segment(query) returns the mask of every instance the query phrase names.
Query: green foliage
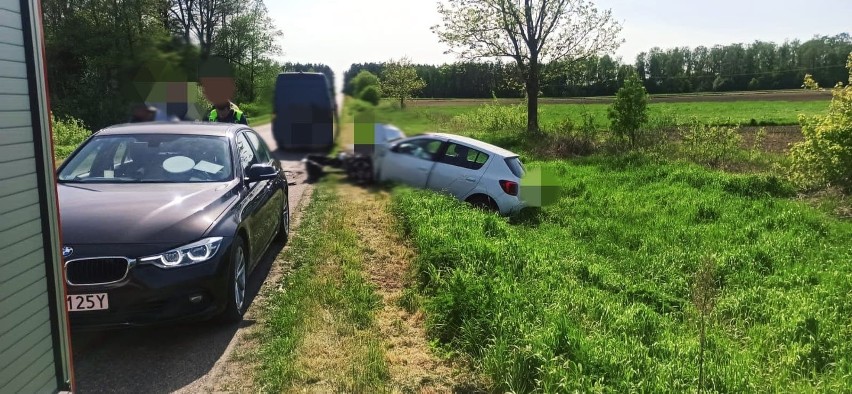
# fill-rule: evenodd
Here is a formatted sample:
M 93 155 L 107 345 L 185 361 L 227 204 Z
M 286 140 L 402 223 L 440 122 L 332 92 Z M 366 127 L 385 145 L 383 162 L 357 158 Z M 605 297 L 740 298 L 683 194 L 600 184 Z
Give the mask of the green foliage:
M 755 77 L 750 80 L 748 84 L 748 90 L 756 90 L 760 89 L 760 81 Z
M 372 85 L 368 86 L 361 90 L 359 97 L 360 99 L 373 105 L 378 105 L 381 99 L 381 93 L 379 90 L 378 86 Z
M 647 109 L 648 101 L 648 93 L 636 74 L 632 74 L 625 82 L 624 86 L 617 92 L 616 97 L 612 105 L 609 109 L 608 116 L 611 121 L 611 130 L 617 135 L 621 137 L 625 137 L 629 140 L 631 147 L 635 147 L 640 137 L 640 131 L 643 126 L 648 120 L 648 113 Z
M 128 118 L 130 105 L 144 101 L 164 102 L 183 98 L 173 97 L 168 101 L 165 96 L 166 88 L 159 86 L 152 96 L 152 84 L 165 82 L 186 83 L 196 82 L 200 59 L 212 55 L 223 57 L 235 66 L 234 74 L 236 86 L 235 102 L 258 102 L 271 100 L 272 85 L 280 66 L 271 59 L 280 51 L 276 40 L 281 36 L 270 19 L 262 0 L 204 2 L 132 0 L 117 1 L 103 0 L 88 0 L 80 4 L 59 0 L 46 0 L 42 2 L 44 24 L 46 61 L 52 108 L 58 117 L 73 116 L 95 129 L 122 122 Z
M 415 259 L 429 334 L 445 347 L 470 355 L 479 369 L 491 377 L 493 392 L 694 392 L 699 385 L 700 315 L 705 315 L 704 388 L 720 392 L 807 391 L 845 391 L 852 373 L 852 334 L 844 317 L 851 312 L 852 223 L 830 218 L 800 203 L 777 197 L 789 196 L 790 190 L 778 177 L 736 176 L 708 170 L 696 165 L 661 163 L 638 154 L 616 157 L 593 157 L 573 162 L 525 163 L 560 175 L 563 198 L 554 205 L 543 208 L 536 223 L 510 225 L 502 218 L 472 209 L 455 199 L 430 192 L 399 188 L 392 193 L 392 209 L 401 221 L 401 229 L 420 251 Z M 712 271 L 712 284 L 694 292 L 695 273 Z M 713 256 L 713 270 L 704 269 L 707 256 Z M 693 296 L 703 294 L 698 300 L 710 302 L 693 304 Z
M 791 151 L 793 179 L 804 188 L 817 188 L 829 186 L 837 186 L 852 192 L 852 53 L 850 53 L 847 64 L 849 72 L 849 84 L 845 86 L 840 82 L 833 90 L 833 96 L 827 115 L 811 117 L 800 116 L 804 141 L 795 145 Z M 805 86 L 818 87 L 816 83 L 806 77 Z
M 405 100 L 415 96 L 414 95 L 426 86 L 425 80 L 418 76 L 416 70 L 407 58 L 403 58 L 397 61 L 392 60 L 387 63 L 382 74 L 380 84 L 381 91 L 385 96 L 398 99 L 401 108 L 405 108 Z
M 742 138 L 737 128 L 725 126 L 714 126 L 702 124 L 697 121 L 686 127 L 681 128 L 680 132 L 682 149 L 691 160 L 697 163 L 704 164 L 717 168 L 725 163 L 733 161 L 741 152 L 740 145 Z
M 379 78 L 374 74 L 366 70 L 362 70 L 348 83 L 351 87 L 353 97 L 360 97 L 365 89 L 369 87 L 379 87 Z
M 257 102 L 240 104 L 238 106 L 249 118 L 261 116 L 269 114 L 272 112 L 272 101 L 261 101 Z
M 495 101 L 494 102 L 477 107 L 471 111 L 466 111 L 458 115 L 451 117 L 447 123 L 452 130 L 456 132 L 464 132 L 477 131 L 494 132 L 498 131 L 517 132 L 523 131 L 526 127 L 526 107 L 523 105 L 502 105 Z
M 61 162 L 66 158 L 83 142 L 93 133 L 78 119 L 72 117 L 56 118 L 51 112 L 50 119 L 52 126 L 54 153 L 57 162 Z
M 376 105 L 366 101 L 356 98 L 352 98 L 347 104 L 348 110 L 352 113 L 367 113 L 365 112 L 373 113 L 376 109 Z

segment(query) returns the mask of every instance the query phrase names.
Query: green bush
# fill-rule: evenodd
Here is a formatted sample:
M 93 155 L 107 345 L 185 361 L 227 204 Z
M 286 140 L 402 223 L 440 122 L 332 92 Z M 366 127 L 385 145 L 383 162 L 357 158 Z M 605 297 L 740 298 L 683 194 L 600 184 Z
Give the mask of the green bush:
M 849 85 L 844 86 L 840 83 L 833 89 L 833 96 L 827 115 L 811 117 L 800 116 L 804 141 L 796 144 L 791 150 L 792 170 L 792 179 L 803 188 L 817 188 L 831 186 L 837 186 L 847 191 L 852 191 L 852 53 L 850 53 L 847 65 L 850 74 Z M 810 74 L 805 79 L 805 86 L 809 84 Z
M 560 156 L 569 155 L 579 155 L 583 156 L 591 154 L 595 151 L 599 136 L 598 128 L 595 124 L 595 117 L 591 114 L 587 112 L 581 115 L 582 123 L 578 126 L 571 118 L 567 117 L 560 121 L 550 124 L 545 124 L 541 129 L 552 139 L 549 143 L 557 145 L 557 150 Z
M 632 73 L 623 86 L 618 91 L 615 99 L 608 112 L 608 116 L 611 121 L 611 129 L 616 135 L 629 140 L 631 147 L 636 147 L 642 128 L 648 121 L 648 113 L 647 109 L 648 99 L 648 94 L 644 86 L 635 73 Z
M 368 87 L 372 86 L 379 87 L 379 78 L 374 74 L 366 70 L 362 70 L 349 82 L 352 87 L 353 96 L 360 97 L 361 93 Z
M 684 152 L 690 160 L 716 168 L 732 161 L 740 155 L 740 147 L 741 137 L 737 128 L 725 126 L 712 126 L 696 122 L 681 129 L 681 146 Z
M 495 101 L 495 102 L 478 107 L 472 111 L 465 112 L 450 119 L 449 125 L 452 130 L 469 132 L 474 131 L 483 131 L 488 132 L 505 131 L 520 132 L 525 130 L 527 125 L 527 108 L 523 105 L 502 105 Z
M 347 107 L 350 113 L 356 113 L 371 112 L 376 110 L 376 106 L 371 103 L 365 101 L 357 98 L 354 98 L 348 101 Z
M 369 103 L 375 106 L 378 105 L 381 99 L 381 94 L 377 86 L 366 86 L 361 92 L 359 98 L 364 101 Z
M 52 125 L 53 140 L 55 159 L 61 161 L 68 157 L 74 150 L 93 133 L 86 127 L 81 120 L 71 117 L 60 118 L 56 117 L 51 113 L 50 117 Z

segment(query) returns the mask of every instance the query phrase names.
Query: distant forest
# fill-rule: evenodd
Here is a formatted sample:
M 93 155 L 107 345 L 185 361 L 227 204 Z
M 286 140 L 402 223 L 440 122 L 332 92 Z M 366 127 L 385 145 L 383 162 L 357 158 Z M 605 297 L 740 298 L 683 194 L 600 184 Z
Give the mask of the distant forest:
M 812 74 L 820 85 L 829 87 L 847 79 L 846 60 L 852 49 L 852 38 L 847 32 L 833 36 L 822 36 L 803 42 L 796 40 L 780 44 L 763 41 L 746 44 L 719 45 L 712 47 L 699 46 L 695 48 L 681 47 L 663 49 L 656 47 L 639 54 L 633 64 L 625 64 L 609 56 L 590 58 L 571 65 L 553 63 L 545 65 L 541 94 L 545 97 L 573 97 L 614 95 L 629 73 L 636 71 L 651 94 L 790 89 L 800 88 L 805 74 Z M 523 97 L 523 89 L 516 76 L 516 69 L 513 63 L 460 62 L 446 65 L 415 65 L 418 75 L 428 83 L 418 96 L 424 98 L 489 98 L 493 96 L 508 98 Z M 363 69 L 380 76 L 385 63 L 362 63 L 351 65 L 344 75 L 344 93 L 351 94 L 350 80 Z

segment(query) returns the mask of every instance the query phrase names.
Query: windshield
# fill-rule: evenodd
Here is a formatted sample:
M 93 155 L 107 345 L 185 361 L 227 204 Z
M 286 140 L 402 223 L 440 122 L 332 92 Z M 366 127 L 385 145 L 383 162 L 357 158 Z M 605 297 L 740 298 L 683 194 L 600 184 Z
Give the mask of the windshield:
M 225 137 L 157 134 L 159 135 L 119 135 L 94 137 L 64 166 L 58 176 L 59 183 L 177 183 L 220 182 L 230 180 L 233 175 L 231 154 L 228 141 Z
M 513 174 L 520 178 L 524 176 L 526 171 L 525 168 L 518 157 L 512 157 L 504 159 Z

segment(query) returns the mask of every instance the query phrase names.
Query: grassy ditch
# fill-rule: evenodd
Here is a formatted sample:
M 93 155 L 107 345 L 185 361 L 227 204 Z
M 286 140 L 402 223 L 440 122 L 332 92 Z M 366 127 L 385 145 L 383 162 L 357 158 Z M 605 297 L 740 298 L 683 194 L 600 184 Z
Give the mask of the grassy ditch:
M 283 258 L 293 263 L 294 272 L 288 276 L 263 307 L 257 354 L 259 361 L 256 386 L 266 392 L 297 391 L 313 382 L 326 382 L 322 390 L 367 392 L 381 390 L 388 376 L 381 343 L 374 331 L 374 313 L 381 301 L 370 282 L 364 277 L 357 233 L 343 222 L 344 212 L 332 183 L 324 182 L 317 185 L 299 228 Z
M 505 219 L 470 209 L 456 200 L 428 192 L 399 188 L 393 192 L 392 209 L 401 218 L 402 230 L 418 250 L 416 263 L 429 334 L 448 348 L 471 355 L 500 390 L 556 392 L 574 391 L 649 392 L 682 392 L 700 389 L 719 392 L 844 391 L 852 382 L 852 320 L 852 225 L 788 199 L 794 191 L 774 177 L 731 175 L 693 165 L 654 162 L 640 155 L 537 163 L 559 176 L 563 193 L 558 203 L 510 224 Z

